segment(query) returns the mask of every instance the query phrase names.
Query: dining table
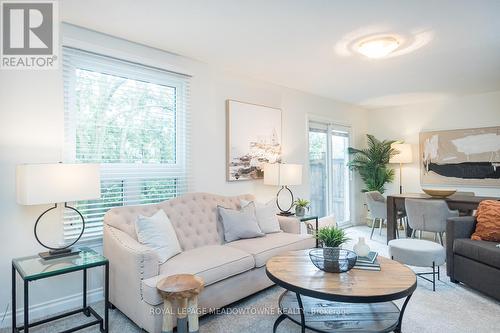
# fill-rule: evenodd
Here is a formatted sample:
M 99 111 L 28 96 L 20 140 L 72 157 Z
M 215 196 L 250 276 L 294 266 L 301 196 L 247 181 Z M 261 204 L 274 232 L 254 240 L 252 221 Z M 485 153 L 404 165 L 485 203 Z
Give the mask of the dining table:
M 437 200 L 444 200 L 450 209 L 459 211 L 461 215 L 472 215 L 474 210 L 476 210 L 482 200 L 500 200 L 500 197 L 493 197 L 469 195 L 454 194 L 445 198 L 439 197 L 433 197 L 424 193 L 405 193 L 401 194 L 387 195 L 387 243 L 391 240 L 396 238 L 396 229 L 398 226 L 397 222 L 398 216 L 404 216 L 405 212 L 405 200 L 410 198 L 414 199 Z M 406 230 L 407 238 L 411 233 L 409 226 Z

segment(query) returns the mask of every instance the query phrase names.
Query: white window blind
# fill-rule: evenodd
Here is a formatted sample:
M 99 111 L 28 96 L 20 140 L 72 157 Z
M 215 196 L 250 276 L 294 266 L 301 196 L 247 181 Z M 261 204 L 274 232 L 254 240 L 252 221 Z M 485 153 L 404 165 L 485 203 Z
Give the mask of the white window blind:
M 86 219 L 86 229 L 82 240 L 101 238 L 103 216 L 110 208 L 118 206 L 155 203 L 174 197 L 186 192 L 189 186 L 189 90 L 189 76 L 184 75 L 71 48 L 63 47 L 63 61 L 65 104 L 65 161 L 80 163 L 101 163 L 101 199 L 73 203 Z M 68 210 L 64 217 L 64 239 L 68 241 L 78 236 L 81 226 L 77 215 Z

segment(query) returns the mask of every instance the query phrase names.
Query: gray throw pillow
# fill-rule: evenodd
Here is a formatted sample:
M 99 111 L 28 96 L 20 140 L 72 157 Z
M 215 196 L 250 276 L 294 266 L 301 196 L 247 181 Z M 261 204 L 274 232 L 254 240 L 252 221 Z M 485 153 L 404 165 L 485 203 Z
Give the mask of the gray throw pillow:
M 255 206 L 253 202 L 238 210 L 229 209 L 218 205 L 218 210 L 224 231 L 224 237 L 226 242 L 231 242 L 240 239 L 259 237 L 266 235 L 260 230 L 255 213 Z
M 240 203 L 243 208 L 252 202 L 255 204 L 255 214 L 260 228 L 263 233 L 273 233 L 281 231 L 278 219 L 276 215 L 277 211 L 276 205 L 274 199 L 266 203 L 261 203 L 253 201 L 241 200 L 240 199 Z

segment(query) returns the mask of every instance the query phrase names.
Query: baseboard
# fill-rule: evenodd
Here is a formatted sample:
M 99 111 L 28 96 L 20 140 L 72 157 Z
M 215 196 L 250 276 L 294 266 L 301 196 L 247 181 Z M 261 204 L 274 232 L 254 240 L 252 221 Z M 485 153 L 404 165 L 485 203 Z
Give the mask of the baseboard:
M 75 309 L 82 306 L 82 293 L 77 293 L 68 296 L 32 305 L 29 308 L 30 322 L 39 319 L 59 313 Z M 87 302 L 90 304 L 103 300 L 103 287 L 87 291 Z M 0 328 L 10 327 L 12 323 L 11 309 L 9 306 L 8 312 L 4 319 L 0 324 Z M 20 325 L 23 321 L 23 315 L 24 313 L 23 308 L 17 308 L 17 321 Z M 1 313 L 0 318 L 3 317 L 3 313 Z M 0 310 L 4 312 L 4 309 Z

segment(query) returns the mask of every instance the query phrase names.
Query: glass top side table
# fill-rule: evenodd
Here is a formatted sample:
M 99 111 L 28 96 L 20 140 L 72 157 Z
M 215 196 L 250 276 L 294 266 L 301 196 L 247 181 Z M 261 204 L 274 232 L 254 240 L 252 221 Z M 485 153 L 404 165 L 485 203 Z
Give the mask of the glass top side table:
M 25 257 L 16 258 L 12 260 L 12 333 L 22 332 L 28 333 L 30 327 L 37 326 L 52 321 L 80 313 L 82 313 L 88 317 L 94 316 L 95 320 L 85 323 L 64 332 L 71 332 L 95 325 L 99 324 L 101 332 L 108 332 L 109 283 L 109 263 L 106 258 L 90 248 L 80 248 L 81 252 L 74 256 L 48 260 L 44 260 L 37 255 Z M 64 274 L 76 271 L 83 271 L 83 304 L 82 308 L 68 312 L 32 323 L 29 323 L 29 282 Z M 105 275 L 104 296 L 105 296 L 104 319 L 91 307 L 87 305 L 87 269 L 104 265 Z M 24 283 L 24 325 L 17 328 L 16 317 L 16 272 L 21 277 Z
M 306 222 L 310 221 L 315 220 L 315 229 L 313 230 L 317 231 L 318 229 L 319 218 L 318 216 L 310 215 L 299 216 L 293 215 L 301 222 Z M 316 248 L 320 247 L 319 246 L 319 241 L 316 237 Z

